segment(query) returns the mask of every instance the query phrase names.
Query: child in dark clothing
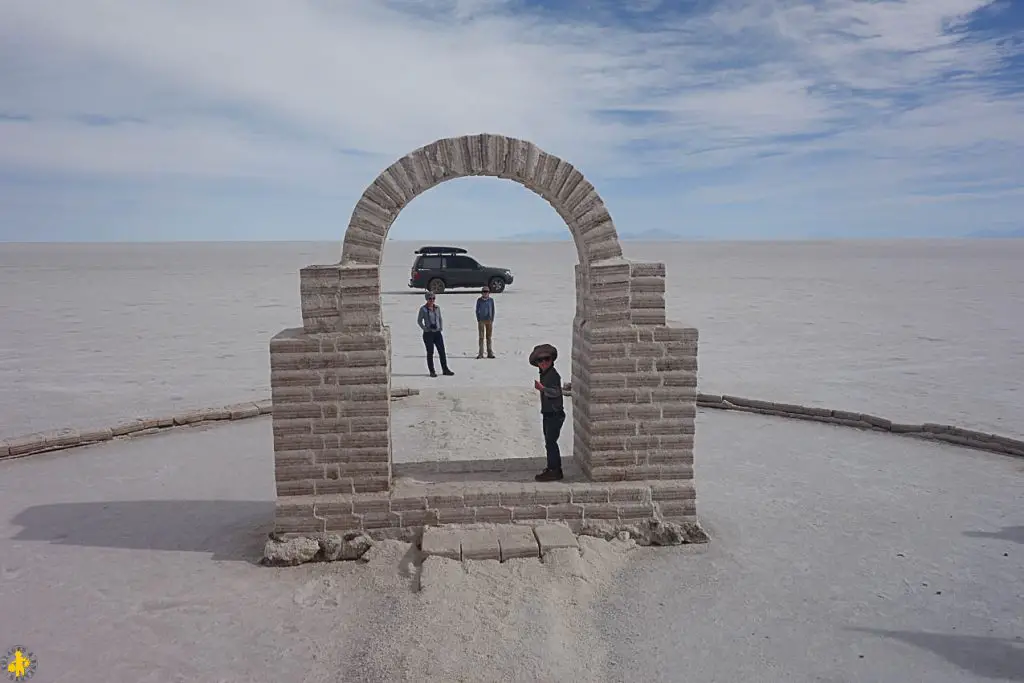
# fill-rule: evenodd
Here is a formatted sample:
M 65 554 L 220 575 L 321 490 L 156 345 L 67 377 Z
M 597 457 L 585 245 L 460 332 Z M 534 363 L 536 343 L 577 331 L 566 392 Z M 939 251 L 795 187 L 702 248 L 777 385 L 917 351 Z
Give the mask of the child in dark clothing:
M 554 362 L 557 358 L 557 349 L 549 344 L 542 344 L 535 347 L 529 358 L 529 362 L 539 369 L 539 379 L 534 381 L 534 387 L 540 394 L 543 433 L 548 466 L 543 472 L 535 477 L 536 481 L 542 482 L 563 480 L 561 457 L 558 442 L 559 435 L 566 418 L 564 407 L 561 378 L 554 366 Z

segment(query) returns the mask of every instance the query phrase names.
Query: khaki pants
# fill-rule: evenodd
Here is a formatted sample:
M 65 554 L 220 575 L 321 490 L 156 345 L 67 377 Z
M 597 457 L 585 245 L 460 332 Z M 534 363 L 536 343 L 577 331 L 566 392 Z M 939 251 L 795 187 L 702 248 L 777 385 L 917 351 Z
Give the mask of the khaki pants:
M 492 333 L 493 321 L 486 320 L 484 321 L 478 321 L 478 355 L 483 357 L 485 350 L 485 339 L 486 341 L 486 348 L 488 355 L 493 355 L 492 342 Z

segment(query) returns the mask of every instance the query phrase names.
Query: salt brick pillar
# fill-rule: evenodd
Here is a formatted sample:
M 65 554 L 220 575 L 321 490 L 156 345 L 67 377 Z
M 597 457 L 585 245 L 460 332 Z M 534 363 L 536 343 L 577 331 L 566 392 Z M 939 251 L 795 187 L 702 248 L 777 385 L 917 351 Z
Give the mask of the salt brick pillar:
M 381 324 L 379 267 L 373 266 L 350 266 L 332 265 L 304 267 L 300 272 L 300 290 L 304 328 L 286 329 L 270 340 L 270 352 L 276 482 L 279 504 L 290 496 L 345 494 L 387 491 L 391 484 L 390 416 L 390 330 Z M 323 523 L 310 517 L 312 527 Z M 301 521 L 289 520 L 293 527 Z
M 698 330 L 665 323 L 665 266 L 657 263 L 633 263 L 621 260 L 590 266 L 589 322 L 573 333 L 579 340 L 580 370 L 574 370 L 574 458 L 592 481 L 651 480 L 680 480 L 681 499 L 662 507 L 666 518 L 695 520 L 695 495 L 693 489 L 693 454 L 696 408 Z

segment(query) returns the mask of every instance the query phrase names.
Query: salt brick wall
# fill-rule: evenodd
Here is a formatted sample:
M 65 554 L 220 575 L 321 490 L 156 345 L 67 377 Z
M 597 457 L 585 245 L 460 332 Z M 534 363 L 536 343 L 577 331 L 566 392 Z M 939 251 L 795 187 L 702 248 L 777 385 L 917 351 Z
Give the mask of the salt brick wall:
M 307 333 L 300 329 L 285 330 L 272 339 L 270 346 L 275 474 L 278 496 L 386 491 L 390 484 L 390 334 L 386 327 L 373 334 Z
M 370 510 L 302 520 L 295 516 L 301 496 L 334 496 L 332 505 L 341 509 L 350 503 L 340 496 L 376 492 L 386 496 L 391 482 L 390 395 L 390 332 L 381 322 L 379 268 L 360 264 L 305 267 L 300 275 L 304 328 L 284 331 L 271 341 L 271 376 L 276 479 L 281 513 L 279 531 L 345 526 L 358 518 L 358 528 L 368 529 L 379 523 L 391 528 L 416 519 L 450 521 L 472 515 L 498 519 L 536 513 L 540 508 L 488 512 L 492 506 L 438 506 L 429 510 Z M 683 495 L 675 510 L 669 501 L 657 513 L 668 520 L 694 517 L 693 444 L 696 409 L 697 330 L 665 325 L 665 265 L 614 259 L 576 269 L 577 314 L 573 324 L 572 365 L 575 459 L 592 482 L 626 482 L 675 480 Z M 547 519 L 573 519 L 589 507 L 582 491 L 578 509 L 554 506 L 543 510 Z M 381 503 L 363 502 L 361 506 L 390 505 L 383 498 Z M 598 515 L 612 513 L 599 506 L 592 511 Z
M 696 357 L 697 333 L 695 329 L 662 326 L 645 328 L 632 326 L 617 328 L 585 328 L 582 332 L 582 364 L 573 385 L 574 407 L 574 455 L 590 479 L 596 481 L 663 479 L 692 479 L 694 435 L 696 408 Z
M 314 265 L 300 269 L 300 294 L 303 328 L 309 333 L 332 332 L 339 330 L 340 301 L 340 270 L 338 266 L 322 266 Z
M 583 523 L 631 524 L 653 518 L 677 522 L 696 522 L 696 506 L 693 487 L 688 481 L 651 481 L 610 484 L 578 483 L 561 485 L 495 484 L 482 483 L 478 489 L 427 488 L 406 490 L 401 496 L 381 497 L 338 496 L 330 498 L 282 498 L 278 499 L 276 531 L 283 534 L 342 533 L 349 531 L 364 531 L 378 538 L 414 538 L 418 528 L 426 525 L 482 523 L 498 524 L 552 521 L 565 522 L 578 531 Z
M 692 481 L 696 407 L 697 329 L 665 325 L 665 265 L 660 263 L 639 263 L 617 260 L 593 265 L 585 274 L 577 268 L 577 284 L 586 276 L 590 289 L 581 295 L 581 305 L 589 312 L 586 325 L 575 324 L 573 333 L 574 456 L 590 480 L 599 481 L 676 479 Z
M 375 331 L 382 326 L 379 267 L 358 265 L 329 265 L 325 266 L 310 266 L 300 270 L 300 294 L 304 329 L 309 333 L 344 331 L 348 332 L 360 329 Z

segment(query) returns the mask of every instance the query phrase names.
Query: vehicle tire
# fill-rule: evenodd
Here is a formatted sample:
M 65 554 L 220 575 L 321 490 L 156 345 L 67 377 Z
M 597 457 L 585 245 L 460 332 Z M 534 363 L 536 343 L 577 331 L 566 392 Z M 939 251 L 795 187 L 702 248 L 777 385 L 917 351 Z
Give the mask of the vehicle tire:
M 506 288 L 506 283 L 504 279 L 500 277 L 496 276 L 489 280 L 488 285 L 490 292 L 495 293 L 500 293 Z
M 428 286 L 429 291 L 435 294 L 439 294 L 444 292 L 446 287 L 445 282 L 439 278 L 435 278 L 429 281 Z

